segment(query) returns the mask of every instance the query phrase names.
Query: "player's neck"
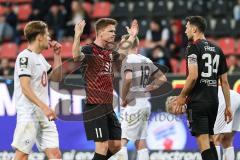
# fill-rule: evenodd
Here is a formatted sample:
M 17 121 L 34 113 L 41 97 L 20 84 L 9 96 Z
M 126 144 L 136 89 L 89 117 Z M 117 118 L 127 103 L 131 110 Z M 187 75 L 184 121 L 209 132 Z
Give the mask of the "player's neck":
M 33 52 L 39 54 L 43 51 L 38 47 L 38 45 L 34 43 L 30 43 L 32 44 L 29 44 L 27 48 Z
M 205 39 L 206 39 L 204 35 L 205 34 L 200 33 L 198 34 L 196 34 L 193 38 L 193 40 L 194 42 L 198 40 Z
M 101 40 L 97 38 L 96 38 L 94 42 L 96 45 L 100 47 L 105 48 L 106 45 L 105 42 L 104 42 Z
M 130 49 L 129 52 L 129 54 L 137 54 L 138 53 L 136 49 Z

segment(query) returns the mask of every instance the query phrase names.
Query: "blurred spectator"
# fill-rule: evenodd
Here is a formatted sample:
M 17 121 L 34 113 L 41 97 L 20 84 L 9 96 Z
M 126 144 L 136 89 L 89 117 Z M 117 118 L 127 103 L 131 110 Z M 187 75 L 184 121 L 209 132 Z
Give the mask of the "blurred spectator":
M 60 11 L 61 9 L 62 13 L 66 15 L 66 17 L 69 17 L 71 14 L 70 10 L 71 12 L 71 6 L 72 0 L 59 0 L 60 6 Z
M 237 4 L 234 6 L 233 11 L 233 15 L 235 20 L 240 20 L 240 0 L 237 0 Z
M 170 54 L 172 58 L 175 58 L 179 60 L 183 58 L 185 53 L 184 54 L 185 46 L 184 48 L 183 31 L 182 24 L 181 20 L 172 20 L 170 24 L 170 35 L 169 44 Z
M 145 44 L 146 48 L 143 50 L 143 54 L 148 57 L 152 57 L 151 53 L 152 54 L 153 53 L 152 51 L 155 47 L 160 46 L 162 47 L 162 50 L 164 50 L 165 56 L 169 58 L 169 52 L 168 43 L 170 39 L 170 32 L 168 28 L 162 26 L 159 20 L 155 19 L 157 20 L 152 20 L 150 23 L 150 27 L 148 31 L 147 29 L 146 36 L 146 40 Z
M 6 19 L 4 15 L 0 15 L 0 43 L 7 41 L 9 41 L 13 39 L 13 30 L 11 26 L 6 22 Z
M 15 30 L 16 30 L 18 22 L 18 19 L 16 14 L 13 9 L 14 6 L 10 3 L 8 3 L 6 8 L 5 11 L 6 22 L 10 25 L 11 25 L 11 27 Z
M 161 46 L 165 48 L 169 39 L 169 29 L 162 26 L 160 22 L 161 21 L 156 20 L 152 20 L 150 23 L 150 29 L 147 31 L 146 36 L 146 46 L 149 48 L 153 48 L 157 46 Z
M 32 13 L 29 17 L 29 20 L 43 20 L 46 14 L 47 14 L 52 3 L 52 0 L 32 0 Z
M 11 26 L 13 30 L 13 34 L 14 40 L 17 44 L 18 43 L 20 42 L 20 38 L 17 30 L 18 20 L 18 18 L 15 12 L 14 11 L 13 7 L 15 7 L 10 3 L 9 3 L 5 6 L 7 6 L 5 12 L 6 22 Z
M 0 75 L 4 76 L 8 76 L 13 75 L 14 71 L 13 67 L 10 66 L 10 63 L 8 59 L 4 58 L 1 60 L 0 71 Z
M 53 33 L 53 38 L 58 40 L 59 41 L 63 39 L 64 33 L 65 16 L 60 9 L 60 7 L 59 3 L 53 3 L 51 7 L 45 19 L 46 19 L 47 24 L 48 24 L 50 32 L 52 31 Z
M 72 38 L 74 34 L 74 28 L 75 24 L 79 22 L 80 20 L 84 19 L 86 23 L 86 25 L 83 32 L 83 38 L 85 37 L 89 37 L 89 36 L 91 32 L 91 22 L 89 17 L 87 13 L 88 12 L 85 12 L 80 1 L 76 0 L 73 0 L 71 4 L 71 14 L 68 18 L 67 22 L 66 35 L 67 37 L 71 37 Z
M 168 67 L 169 70 L 167 71 L 171 72 L 172 68 L 171 70 L 171 67 L 168 57 L 167 57 L 165 52 L 164 51 L 163 47 L 161 46 L 156 46 L 152 51 L 151 58 L 153 62 L 158 64 L 164 66 Z
M 235 56 L 237 55 L 230 55 L 228 58 L 228 66 L 229 68 L 228 73 L 230 74 L 238 72 L 240 72 L 240 65 L 239 67 L 240 63 L 239 59 Z

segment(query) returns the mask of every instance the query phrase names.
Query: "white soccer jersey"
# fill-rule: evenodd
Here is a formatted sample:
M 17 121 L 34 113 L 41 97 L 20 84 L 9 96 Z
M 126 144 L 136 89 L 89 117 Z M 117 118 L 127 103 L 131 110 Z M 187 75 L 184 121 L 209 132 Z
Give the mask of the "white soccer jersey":
M 234 131 L 240 131 L 240 94 L 235 91 L 231 90 L 230 91 L 231 110 L 232 111 L 233 119 L 230 123 L 226 124 L 224 113 L 226 105 L 225 102 L 225 101 L 221 86 L 220 88 L 219 86 L 218 92 L 219 104 L 218 108 L 218 112 L 214 128 L 214 134 L 227 133 Z
M 49 104 L 48 90 L 48 73 L 51 72 L 51 66 L 45 59 L 42 55 L 43 54 L 38 54 L 31 51 L 27 49 L 26 49 L 20 53 L 17 57 L 15 64 L 14 79 L 14 88 L 15 104 L 17 111 L 18 117 L 18 121 L 19 121 L 22 114 L 24 118 L 28 118 L 28 114 L 30 116 L 33 111 L 35 111 L 35 110 L 37 106 L 30 101 L 22 92 L 22 89 L 20 83 L 20 79 L 18 79 L 22 76 L 28 76 L 31 78 L 30 85 L 33 91 L 40 100 L 47 104 Z
M 148 58 L 139 54 L 130 54 L 123 60 L 122 71 L 122 76 L 124 76 L 124 72 L 127 71 L 132 71 L 133 75 L 132 79 L 132 83 L 130 89 L 130 93 L 128 96 L 138 97 L 141 98 L 145 97 L 149 97 L 149 95 L 148 95 L 144 92 L 145 90 L 146 85 L 148 85 L 150 77 L 158 70 L 158 67 L 154 65 L 152 61 Z
M 130 88 L 130 92 L 127 97 L 129 100 L 135 99 L 127 105 L 125 109 L 121 111 L 121 115 L 122 119 L 121 123 L 122 133 L 122 138 L 126 138 L 126 139 L 135 141 L 136 140 L 142 139 L 146 139 L 147 135 L 147 131 L 148 121 L 150 115 L 151 109 L 151 105 L 149 101 L 148 102 L 148 97 L 150 97 L 149 93 L 144 92 L 147 84 L 148 85 L 150 77 L 158 70 L 158 67 L 154 65 L 150 59 L 143 56 L 139 54 L 130 54 L 124 59 L 122 67 L 122 76 L 124 76 L 124 72 L 127 71 L 132 71 L 133 76 L 132 83 Z
M 20 83 L 20 76 L 30 76 L 30 86 L 38 98 L 46 104 L 49 105 L 48 88 L 48 78 L 47 74 L 51 71 L 51 66 L 47 62 L 44 57 L 40 54 L 35 53 L 27 49 L 26 49 L 20 53 L 16 59 L 14 77 L 14 93 L 17 112 L 17 122 L 12 143 L 12 147 L 17 149 L 27 154 L 30 154 L 32 148 L 35 143 L 40 151 L 43 151 L 47 148 L 59 148 L 59 142 L 57 129 L 54 121 L 49 121 L 40 108 L 34 104 L 22 93 L 22 89 Z

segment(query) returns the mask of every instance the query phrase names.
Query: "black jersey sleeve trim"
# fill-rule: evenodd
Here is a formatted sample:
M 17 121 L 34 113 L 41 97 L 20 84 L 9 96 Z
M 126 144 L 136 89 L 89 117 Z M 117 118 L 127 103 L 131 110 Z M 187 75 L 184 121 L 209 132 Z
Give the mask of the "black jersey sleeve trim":
M 112 54 L 112 61 L 117 61 L 120 57 L 120 53 L 116 52 L 118 51 L 113 51 Z
M 159 71 L 161 70 L 159 68 L 155 70 L 151 75 L 152 76 Z
M 126 69 L 126 70 L 123 71 L 125 72 L 130 71 L 130 72 L 134 71 L 130 69 Z
M 47 72 L 47 74 L 51 73 L 52 70 L 52 66 Z
M 86 55 L 91 55 L 93 50 L 92 46 L 90 45 L 85 45 L 87 46 L 83 46 L 81 49 L 81 53 L 82 52 Z
M 22 74 L 18 76 L 20 77 L 18 78 L 23 77 L 31 77 L 31 75 L 26 74 Z

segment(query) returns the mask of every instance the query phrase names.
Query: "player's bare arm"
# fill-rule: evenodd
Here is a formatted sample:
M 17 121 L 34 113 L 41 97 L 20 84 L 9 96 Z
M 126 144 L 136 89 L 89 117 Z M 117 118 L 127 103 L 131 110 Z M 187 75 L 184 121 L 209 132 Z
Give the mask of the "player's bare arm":
M 158 88 L 167 81 L 167 79 L 165 75 L 159 70 L 155 73 L 154 73 L 153 77 L 154 79 L 151 84 L 147 85 L 146 88 L 146 92 L 149 92 L 154 90 Z
M 225 112 L 225 121 L 230 122 L 232 119 L 231 105 L 230 100 L 230 89 L 227 77 L 227 73 L 225 73 L 220 76 L 220 81 L 222 86 L 222 90 L 224 95 L 226 105 Z
M 53 64 L 54 66 L 51 73 L 49 75 L 50 80 L 56 82 L 60 82 L 62 79 L 62 67 L 61 52 L 62 47 L 61 44 L 56 41 L 50 41 L 50 46 L 53 50 L 54 56 L 54 64 Z
M 120 58 L 121 60 L 124 59 L 124 58 L 127 54 L 128 53 L 128 49 L 127 48 L 131 49 L 130 48 L 132 47 L 128 45 L 130 44 L 131 46 L 131 43 L 132 45 L 137 36 L 139 31 L 139 28 L 138 23 L 136 19 L 135 18 L 132 22 L 130 29 L 128 26 L 126 28 L 129 35 L 130 35 L 128 39 L 127 40 L 124 38 L 122 38 L 120 44 L 121 44 L 121 48 L 120 46 L 117 52 L 120 54 Z M 127 41 L 129 43 L 123 43 L 123 41 Z
M 132 72 L 130 71 L 126 71 L 124 75 L 124 80 L 122 88 L 122 94 L 121 99 L 122 97 L 122 102 L 121 106 L 125 107 L 126 106 L 128 102 L 127 100 L 127 96 L 129 92 L 131 86 L 132 80 Z
M 86 25 L 85 20 L 81 20 L 80 22 L 75 25 L 75 29 L 74 40 L 72 48 L 72 54 L 74 61 L 80 61 L 84 59 L 85 55 L 81 52 L 80 39 L 84 29 L 85 25 Z
M 42 110 L 49 120 L 53 120 L 56 119 L 56 116 L 53 110 L 52 110 L 45 104 L 39 99 L 33 91 L 30 84 L 30 79 L 31 81 L 30 77 L 24 76 L 22 77 L 20 77 L 20 82 L 23 94 L 33 103 L 38 106 Z
M 177 108 L 176 106 L 175 113 L 177 114 L 181 114 L 182 112 L 182 106 L 185 105 L 186 101 L 186 98 L 189 94 L 195 85 L 196 82 L 198 77 L 198 70 L 197 57 L 194 55 L 189 55 L 188 58 L 188 68 L 189 74 L 186 80 L 184 87 L 181 92 L 179 96 L 177 98 L 176 102 Z

